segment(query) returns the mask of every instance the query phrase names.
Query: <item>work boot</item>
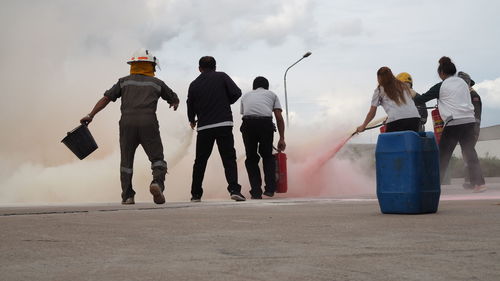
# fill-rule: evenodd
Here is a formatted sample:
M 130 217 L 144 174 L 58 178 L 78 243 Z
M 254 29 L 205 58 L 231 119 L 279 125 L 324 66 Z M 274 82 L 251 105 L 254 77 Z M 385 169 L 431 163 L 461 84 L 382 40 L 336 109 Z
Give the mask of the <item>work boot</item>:
M 165 198 L 162 191 L 160 184 L 155 181 L 152 181 L 150 185 L 150 192 L 153 196 L 153 199 L 154 203 L 159 204 L 164 204 L 165 202 Z
M 135 202 L 134 197 L 130 197 L 125 200 L 122 200 L 121 204 L 124 205 L 131 205 L 135 204 Z

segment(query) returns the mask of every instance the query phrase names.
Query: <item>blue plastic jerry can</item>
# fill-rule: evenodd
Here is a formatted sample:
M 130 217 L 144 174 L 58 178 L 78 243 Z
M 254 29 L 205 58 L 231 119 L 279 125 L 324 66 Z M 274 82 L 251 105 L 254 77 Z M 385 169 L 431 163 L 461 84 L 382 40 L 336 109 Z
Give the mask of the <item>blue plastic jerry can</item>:
M 435 139 L 434 134 L 430 132 L 417 133 L 412 131 L 404 131 L 400 132 L 385 133 L 379 135 L 376 150 L 376 161 L 377 195 L 380 207 L 382 213 L 391 214 L 412 214 L 435 213 L 438 209 L 440 195 L 439 156 L 438 148 Z

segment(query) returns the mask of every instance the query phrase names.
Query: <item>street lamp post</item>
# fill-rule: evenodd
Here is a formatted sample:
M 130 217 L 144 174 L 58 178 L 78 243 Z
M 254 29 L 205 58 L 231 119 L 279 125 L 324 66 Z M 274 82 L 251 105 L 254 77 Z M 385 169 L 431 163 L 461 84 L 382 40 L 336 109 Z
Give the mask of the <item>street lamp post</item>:
M 284 76 L 284 85 L 285 99 L 286 115 L 286 119 L 287 127 L 289 126 L 289 122 L 288 107 L 287 95 L 286 78 L 287 72 L 288 72 L 290 68 L 291 68 L 297 64 L 302 60 L 305 58 L 309 57 L 312 53 L 311 52 L 307 52 L 298 60 L 286 69 Z

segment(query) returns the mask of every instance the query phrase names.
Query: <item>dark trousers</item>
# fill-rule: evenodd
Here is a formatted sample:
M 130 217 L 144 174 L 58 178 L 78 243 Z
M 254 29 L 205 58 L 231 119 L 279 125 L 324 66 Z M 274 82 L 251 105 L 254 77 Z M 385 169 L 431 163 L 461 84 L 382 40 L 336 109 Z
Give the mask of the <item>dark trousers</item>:
M 469 123 L 467 124 L 448 126 L 444 127 L 439 145 L 440 155 L 440 167 L 441 181 L 442 181 L 449 163 L 450 159 L 455 148 L 458 142 L 460 144 L 468 169 L 470 177 L 471 186 L 483 185 L 485 184 L 475 147 L 476 139 L 474 135 L 474 129 L 475 123 Z
M 194 198 L 201 198 L 203 194 L 203 190 L 202 185 L 207 164 L 207 162 L 211 154 L 215 141 L 217 144 L 220 156 L 224 167 L 225 175 L 228 185 L 227 190 L 232 194 L 241 192 L 241 187 L 238 183 L 238 179 L 236 157 L 236 152 L 234 146 L 234 140 L 232 132 L 232 127 L 228 126 L 202 130 L 198 132 L 196 146 L 196 158 L 193 167 L 191 193 Z
M 271 192 L 275 192 L 276 188 L 276 174 L 275 159 L 272 153 L 273 151 L 273 147 L 274 125 L 271 120 L 265 119 L 243 119 L 242 127 L 240 128 L 245 146 L 246 156 L 245 164 L 248 175 L 251 188 L 250 192 L 252 196 L 258 197 L 262 195 L 262 188 L 261 190 L 262 180 L 259 165 L 260 157 L 263 161 L 263 166 L 265 186 L 265 190 Z
M 410 131 L 413 131 L 418 132 L 420 126 L 421 118 L 417 117 L 418 118 L 409 118 L 401 119 L 390 122 L 386 124 L 386 132 Z
M 467 160 L 466 155 L 463 150 L 463 147 L 462 150 L 462 157 L 464 161 L 464 182 L 469 183 L 470 183 L 470 179 L 469 170 L 467 164 Z M 480 131 L 480 123 L 478 122 L 476 122 L 474 128 L 474 147 L 479 137 Z
M 123 117 L 120 121 L 120 139 L 121 161 L 120 175 L 122 191 L 122 199 L 124 200 L 135 195 L 132 185 L 133 167 L 135 152 L 139 144 L 141 144 L 151 163 L 153 179 L 158 182 L 163 190 L 164 186 L 165 175 L 167 171 L 167 163 L 164 161 L 163 148 L 159 130 L 159 126 L 155 115 L 151 116 L 143 116 Z

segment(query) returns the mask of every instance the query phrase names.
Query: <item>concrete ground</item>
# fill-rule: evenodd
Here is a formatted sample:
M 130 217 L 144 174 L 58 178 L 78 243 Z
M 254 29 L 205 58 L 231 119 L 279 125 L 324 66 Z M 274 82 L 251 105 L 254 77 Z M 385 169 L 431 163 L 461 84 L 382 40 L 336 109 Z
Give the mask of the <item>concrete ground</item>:
M 443 186 L 443 194 L 437 214 L 417 215 L 382 215 L 375 199 L 367 197 L 355 198 L 250 200 L 242 203 L 226 201 L 194 203 L 171 203 L 158 207 L 151 203 L 140 203 L 133 206 L 114 204 L 55 206 L 0 206 L 0 280 L 255 280 L 500 280 L 500 179 L 488 179 L 489 191 L 481 194 L 473 194 L 462 189 L 457 182 L 450 186 Z

